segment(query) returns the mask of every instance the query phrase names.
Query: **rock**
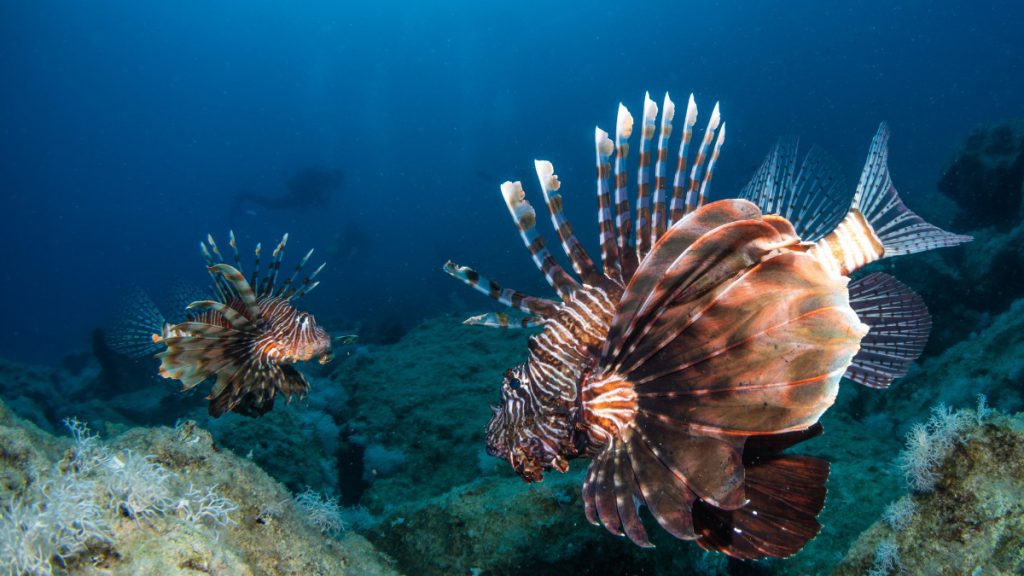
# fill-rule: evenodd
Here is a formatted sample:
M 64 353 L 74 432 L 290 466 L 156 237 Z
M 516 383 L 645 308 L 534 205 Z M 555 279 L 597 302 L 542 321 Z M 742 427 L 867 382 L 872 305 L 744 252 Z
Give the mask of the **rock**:
M 902 530 L 897 531 L 883 521 L 878 521 L 859 537 L 834 572 L 834 576 L 859 576 L 878 566 L 876 556 L 895 557 L 892 573 L 942 575 L 983 574 L 1024 574 L 1024 413 L 1012 417 L 998 415 L 980 424 L 976 423 L 962 433 L 962 440 L 940 466 L 941 479 L 933 493 L 913 496 L 917 509 Z
M 976 129 L 971 133 L 960 150 L 944 171 L 938 183 L 939 191 L 957 202 L 961 210 L 956 224 L 972 229 L 994 226 L 1003 229 L 1012 228 L 1021 222 L 1024 205 L 1024 121 L 1019 120 Z
M 44 501 L 48 492 L 39 488 L 49 481 L 77 484 L 91 494 L 85 499 L 102 510 L 99 526 L 84 550 L 66 557 L 67 575 L 123 575 L 148 574 L 330 575 L 341 574 L 395 575 L 389 560 L 359 535 L 347 531 L 338 540 L 322 534 L 306 520 L 288 491 L 253 463 L 217 446 L 209 433 L 187 422 L 175 428 L 132 428 L 108 442 L 87 438 L 85 442 L 55 437 L 16 417 L 0 402 L 0 457 L 3 461 L 0 492 L 6 516 L 15 502 L 27 509 L 53 509 L 57 504 Z M 111 505 L 112 475 L 130 467 L 126 464 L 132 457 L 144 458 L 148 476 L 137 476 L 135 489 L 155 490 L 151 498 L 131 501 L 148 503 L 147 513 L 130 517 L 124 504 Z M 19 526 L 0 522 L 0 549 L 16 542 Z M 214 495 L 206 514 L 190 516 L 188 510 L 200 510 L 197 494 Z M 0 557 L 0 570 L 18 571 L 3 564 L 13 556 Z

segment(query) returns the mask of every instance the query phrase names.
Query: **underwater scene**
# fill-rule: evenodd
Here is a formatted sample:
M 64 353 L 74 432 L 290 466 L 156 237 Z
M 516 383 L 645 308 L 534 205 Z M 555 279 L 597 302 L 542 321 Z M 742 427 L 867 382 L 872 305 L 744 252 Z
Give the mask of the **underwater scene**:
M 0 2 L 0 187 L 4 220 L 0 395 L 0 575 L 915 575 L 1024 575 L 1024 105 L 1024 5 L 1014 2 L 606 2 L 333 1 L 71 2 Z

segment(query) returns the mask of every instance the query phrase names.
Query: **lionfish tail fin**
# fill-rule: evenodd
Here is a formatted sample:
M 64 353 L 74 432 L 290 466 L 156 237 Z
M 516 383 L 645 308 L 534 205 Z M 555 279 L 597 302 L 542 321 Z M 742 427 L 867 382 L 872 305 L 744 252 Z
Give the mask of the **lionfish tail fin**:
M 889 130 L 886 124 L 882 122 L 872 142 L 868 157 L 855 194 L 852 207 L 862 213 L 885 248 L 884 257 L 915 253 L 943 247 L 955 246 L 973 240 L 970 236 L 954 234 L 943 230 L 927 222 L 904 205 L 893 184 L 888 170 L 888 148 Z
M 927 342 L 931 326 L 931 320 L 926 306 L 920 296 L 891 276 L 881 273 L 874 273 L 852 282 L 849 287 L 850 304 L 861 320 L 869 326 L 869 333 L 861 340 L 861 347 L 844 376 L 871 388 L 887 388 L 894 379 L 905 376 L 913 362 L 921 355 Z
M 906 207 L 892 182 L 888 166 L 888 149 L 889 131 L 886 124 L 882 123 L 872 141 L 866 162 L 856 189 L 849 213 L 833 232 L 818 242 L 817 252 L 832 270 L 845 275 L 880 258 L 916 253 L 938 248 L 955 246 L 973 240 L 970 236 L 954 234 L 943 230 L 929 223 Z
M 141 288 L 132 287 L 118 312 L 105 333 L 106 344 L 117 353 L 133 358 L 139 358 L 157 353 L 161 348 L 159 343 L 166 334 L 166 322 L 165 318 L 155 303 Z
M 744 451 L 745 479 L 744 492 L 748 501 L 741 507 L 732 510 L 722 509 L 697 500 L 693 508 L 693 521 L 698 544 L 705 549 L 719 551 L 740 559 L 753 560 L 771 557 L 789 557 L 803 548 L 821 530 L 817 518 L 824 504 L 829 466 L 828 462 L 818 458 L 780 454 L 782 449 L 821 433 L 820 423 L 806 430 L 783 434 L 749 438 Z

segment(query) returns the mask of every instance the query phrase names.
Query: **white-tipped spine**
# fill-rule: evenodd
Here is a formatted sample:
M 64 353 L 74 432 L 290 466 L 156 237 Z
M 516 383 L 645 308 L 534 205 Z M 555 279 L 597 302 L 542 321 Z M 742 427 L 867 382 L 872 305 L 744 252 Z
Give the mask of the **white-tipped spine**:
M 668 92 L 666 92 L 663 100 L 662 111 L 662 123 L 671 123 L 674 118 L 675 110 L 675 104 L 671 99 Z
M 616 135 L 617 139 L 627 139 L 631 137 L 634 121 L 633 116 L 624 105 L 620 103 L 618 110 L 616 126 Z
M 607 132 L 596 126 L 595 131 L 595 145 L 599 153 L 603 156 L 610 156 L 614 150 L 614 145 Z
M 554 172 L 553 164 L 549 161 L 543 160 L 535 160 L 535 168 L 540 184 L 545 190 L 556 191 L 560 188 L 560 183 L 557 176 Z
M 691 127 L 695 125 L 697 118 L 697 107 L 695 102 L 694 95 L 691 93 L 688 100 L 685 124 L 687 127 Z

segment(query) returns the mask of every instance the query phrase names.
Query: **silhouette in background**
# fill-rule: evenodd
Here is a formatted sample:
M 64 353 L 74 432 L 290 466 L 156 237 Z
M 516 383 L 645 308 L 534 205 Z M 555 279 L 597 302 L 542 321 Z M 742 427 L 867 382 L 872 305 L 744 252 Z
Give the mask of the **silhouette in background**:
M 340 171 L 313 166 L 300 169 L 288 180 L 285 194 L 278 196 L 267 196 L 246 190 L 240 191 L 233 200 L 233 211 L 253 211 L 258 208 L 278 210 L 327 206 L 333 194 L 339 190 L 344 180 Z

